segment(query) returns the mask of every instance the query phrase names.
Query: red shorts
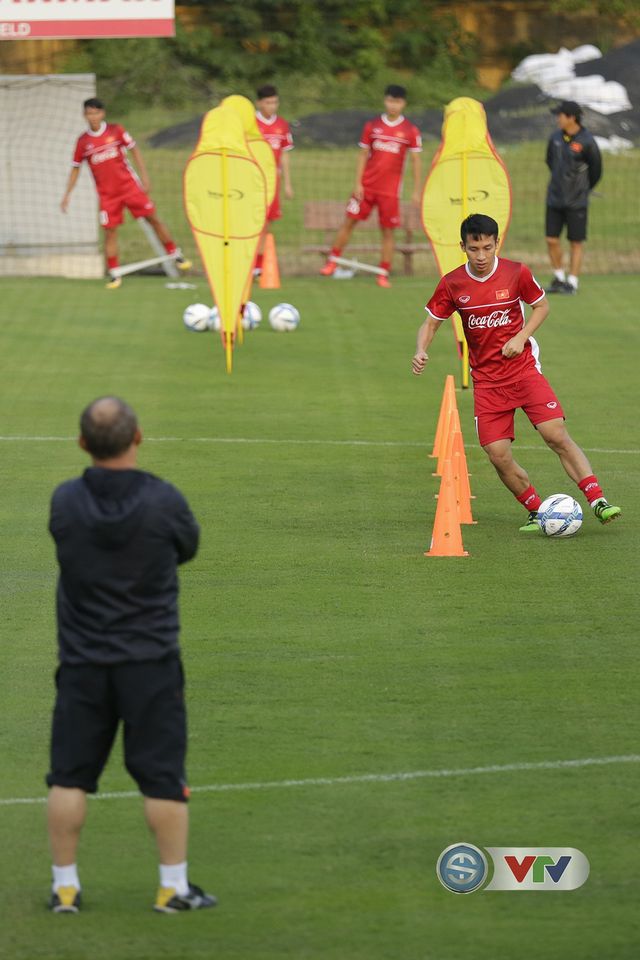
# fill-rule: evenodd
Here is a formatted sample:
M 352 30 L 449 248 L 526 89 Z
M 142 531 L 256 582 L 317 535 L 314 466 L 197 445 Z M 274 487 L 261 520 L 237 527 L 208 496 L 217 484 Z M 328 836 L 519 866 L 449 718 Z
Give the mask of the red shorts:
M 538 424 L 550 420 L 565 417 L 562 408 L 551 386 L 542 374 L 536 373 L 526 378 L 503 387 L 474 386 L 474 410 L 479 441 L 482 446 L 503 439 L 514 440 L 514 421 L 515 411 L 519 408 L 523 410 L 534 427 Z
M 124 207 L 126 207 L 134 218 L 146 217 L 155 213 L 155 206 L 146 193 L 136 185 L 133 185 L 114 196 L 99 196 L 100 206 L 100 223 L 102 227 L 107 228 L 116 227 L 122 224 Z
M 378 206 L 378 216 L 380 228 L 397 228 L 400 224 L 400 208 L 398 196 L 392 196 L 366 192 L 361 200 L 352 196 L 347 204 L 346 213 L 348 218 L 359 221 L 366 221 L 370 215 L 374 206 Z

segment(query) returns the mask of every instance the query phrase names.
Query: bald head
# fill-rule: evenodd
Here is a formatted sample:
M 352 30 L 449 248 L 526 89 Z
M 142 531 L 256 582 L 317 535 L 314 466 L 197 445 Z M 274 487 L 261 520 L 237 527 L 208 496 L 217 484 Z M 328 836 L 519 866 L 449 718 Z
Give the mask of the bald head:
M 81 413 L 80 426 L 82 446 L 96 460 L 102 461 L 116 458 L 126 452 L 135 442 L 139 442 L 139 434 L 136 414 L 126 402 L 115 396 L 106 396 L 95 400 Z

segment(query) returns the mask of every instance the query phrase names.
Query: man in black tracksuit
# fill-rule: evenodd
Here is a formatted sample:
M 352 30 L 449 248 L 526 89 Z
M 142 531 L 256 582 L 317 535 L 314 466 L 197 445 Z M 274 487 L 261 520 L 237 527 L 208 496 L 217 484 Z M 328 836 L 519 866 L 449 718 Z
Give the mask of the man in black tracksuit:
M 572 101 L 565 101 L 551 111 L 557 116 L 558 128 L 550 138 L 547 147 L 546 163 L 551 172 L 546 201 L 546 237 L 550 259 L 554 272 L 554 278 L 546 293 L 567 293 L 572 294 L 577 292 L 584 245 L 587 233 L 587 212 L 590 192 L 600 179 L 602 172 L 601 155 L 595 139 L 581 124 L 582 112 L 580 106 Z M 567 276 L 562 266 L 563 259 L 559 236 L 565 223 L 570 244 L 570 270 Z
M 215 905 L 215 899 L 187 881 L 188 790 L 185 779 L 186 727 L 184 680 L 179 650 L 178 589 L 177 566 L 195 557 L 200 530 L 183 495 L 168 483 L 136 468 L 137 448 L 143 439 L 133 410 L 117 397 L 103 397 L 90 404 L 81 415 L 79 444 L 94 460 L 81 477 L 63 483 L 53 493 L 49 528 L 55 542 L 59 569 L 57 596 L 59 667 L 56 675 L 57 695 L 52 726 L 48 808 L 48 827 L 53 859 L 53 883 L 50 906 L 55 913 L 77 913 L 81 902 L 75 853 L 86 814 L 86 794 L 95 792 L 121 720 L 124 727 L 125 764 L 144 797 L 145 817 L 156 839 L 160 861 L 160 884 L 154 909 L 166 914 Z

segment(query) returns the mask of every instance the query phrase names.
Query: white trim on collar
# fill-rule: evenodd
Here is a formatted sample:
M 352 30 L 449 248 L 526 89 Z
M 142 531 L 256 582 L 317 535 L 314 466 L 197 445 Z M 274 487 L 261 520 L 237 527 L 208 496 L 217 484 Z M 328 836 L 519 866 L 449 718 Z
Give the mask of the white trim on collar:
M 87 133 L 91 136 L 96 137 L 102 136 L 106 130 L 107 126 L 106 121 L 102 121 L 101 125 L 97 131 L 93 131 L 90 127 L 87 129 Z
M 383 113 L 381 116 L 382 121 L 389 126 L 393 127 L 397 126 L 402 123 L 405 119 L 404 115 L 400 115 L 396 120 L 389 119 L 387 115 Z
M 278 119 L 278 115 L 276 114 L 269 118 L 265 117 L 260 111 L 256 111 L 256 115 L 259 120 L 264 123 L 270 125 L 274 123 Z
M 494 266 L 489 274 L 483 277 L 479 277 L 472 273 L 469 267 L 469 262 L 467 261 L 465 265 L 466 271 L 470 278 L 478 282 L 484 283 L 490 279 L 495 273 L 498 267 L 499 259 L 496 254 Z

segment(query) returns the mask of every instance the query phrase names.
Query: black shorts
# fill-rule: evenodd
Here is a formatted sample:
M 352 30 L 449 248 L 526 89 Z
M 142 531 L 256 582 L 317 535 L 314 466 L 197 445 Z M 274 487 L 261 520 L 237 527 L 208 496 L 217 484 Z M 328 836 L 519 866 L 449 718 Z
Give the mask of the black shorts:
M 89 793 L 96 792 L 99 778 L 108 759 L 120 721 L 123 721 L 124 764 L 145 797 L 185 801 L 188 797 L 185 775 L 186 733 L 186 713 L 184 699 L 184 677 L 180 657 L 172 656 L 158 661 L 133 662 L 108 666 L 92 664 L 73 665 L 61 664 L 56 674 L 57 695 L 52 724 L 50 773 L 46 777 L 46 784 L 81 789 Z
M 565 224 L 567 225 L 567 237 L 569 241 L 581 242 L 587 239 L 587 207 L 577 209 L 546 207 L 546 237 L 559 237 Z

